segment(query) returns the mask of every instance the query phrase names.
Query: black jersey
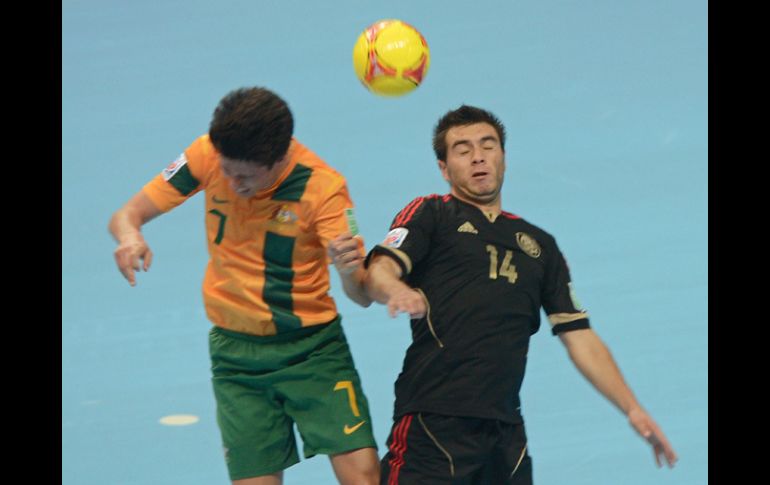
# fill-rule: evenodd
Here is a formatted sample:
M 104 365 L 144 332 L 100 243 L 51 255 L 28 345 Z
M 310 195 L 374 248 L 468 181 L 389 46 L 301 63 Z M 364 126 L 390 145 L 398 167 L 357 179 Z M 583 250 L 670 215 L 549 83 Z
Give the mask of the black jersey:
M 589 327 L 588 316 L 579 306 L 572 293 L 568 267 L 553 237 L 520 217 L 503 211 L 493 222 L 479 209 L 450 195 L 431 195 L 413 200 L 395 218 L 384 242 L 374 247 L 367 256 L 367 265 L 374 254 L 389 255 L 401 266 L 406 283 L 423 293 L 428 303 L 428 312 L 424 318 L 411 320 L 412 342 L 407 351 L 402 370 L 395 384 L 395 417 L 414 412 L 430 412 L 448 415 L 497 419 L 514 423 L 521 421 L 519 393 L 525 370 L 529 338 L 539 329 L 541 307 L 547 314 L 554 333 Z

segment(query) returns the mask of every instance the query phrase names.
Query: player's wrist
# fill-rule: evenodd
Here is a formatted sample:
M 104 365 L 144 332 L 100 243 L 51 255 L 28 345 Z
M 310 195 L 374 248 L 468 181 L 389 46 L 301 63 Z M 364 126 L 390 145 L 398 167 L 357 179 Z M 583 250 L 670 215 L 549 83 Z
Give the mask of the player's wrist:
M 630 419 L 638 415 L 642 414 L 646 414 L 646 413 L 639 403 L 633 403 L 625 407 L 624 412 L 626 416 Z
M 130 246 L 140 244 L 146 244 L 145 240 L 142 234 L 137 230 L 133 231 L 128 231 L 124 233 L 120 234 L 118 239 L 119 245 L 124 246 Z

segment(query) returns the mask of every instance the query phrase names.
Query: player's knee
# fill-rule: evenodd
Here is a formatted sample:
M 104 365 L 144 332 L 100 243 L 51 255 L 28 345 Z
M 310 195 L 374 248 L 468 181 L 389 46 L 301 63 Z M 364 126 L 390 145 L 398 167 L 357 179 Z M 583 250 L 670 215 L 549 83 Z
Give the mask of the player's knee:
M 373 450 L 372 453 L 367 455 L 356 461 L 355 474 L 357 475 L 356 484 L 370 484 L 375 485 L 379 484 L 380 478 L 380 465 L 376 454 Z
M 380 481 L 380 469 L 378 463 L 367 468 L 358 470 L 358 474 L 349 482 L 352 485 L 379 485 Z
M 362 468 L 361 473 L 361 482 L 359 483 L 364 483 L 374 485 L 378 485 L 380 482 L 380 464 L 375 454 L 373 459 L 367 461 Z
M 341 485 L 378 485 L 380 482 L 380 469 L 378 457 L 374 448 L 366 448 L 347 454 L 334 456 L 332 462 Z

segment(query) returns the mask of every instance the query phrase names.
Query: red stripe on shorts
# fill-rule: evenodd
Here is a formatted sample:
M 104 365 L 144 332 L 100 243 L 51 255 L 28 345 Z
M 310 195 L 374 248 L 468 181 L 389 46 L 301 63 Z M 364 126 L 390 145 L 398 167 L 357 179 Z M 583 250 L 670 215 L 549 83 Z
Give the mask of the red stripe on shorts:
M 399 472 L 404 463 L 404 455 L 407 449 L 407 443 L 406 439 L 413 415 L 405 415 L 394 429 L 393 434 L 393 439 L 390 446 L 390 451 L 393 456 L 389 461 L 390 471 L 388 485 L 397 485 Z

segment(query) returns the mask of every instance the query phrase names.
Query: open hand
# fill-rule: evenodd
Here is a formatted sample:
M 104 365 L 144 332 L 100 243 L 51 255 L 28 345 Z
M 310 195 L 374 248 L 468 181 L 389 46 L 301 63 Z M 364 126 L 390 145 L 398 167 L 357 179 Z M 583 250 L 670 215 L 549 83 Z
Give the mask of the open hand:
M 641 408 L 637 408 L 628 413 L 629 424 L 652 446 L 657 466 L 662 467 L 661 458 L 665 459 L 669 468 L 672 468 L 678 459 L 678 457 L 666 437 L 662 431 L 652 418 Z

